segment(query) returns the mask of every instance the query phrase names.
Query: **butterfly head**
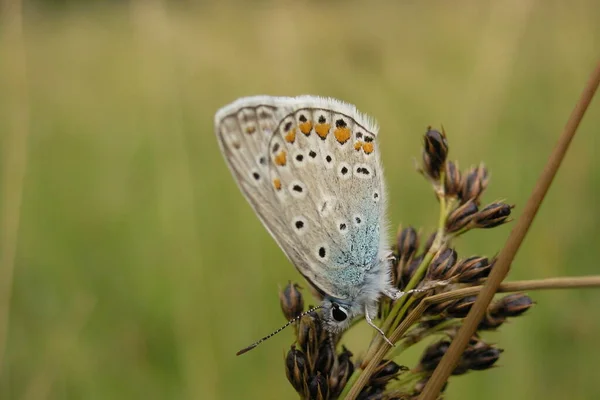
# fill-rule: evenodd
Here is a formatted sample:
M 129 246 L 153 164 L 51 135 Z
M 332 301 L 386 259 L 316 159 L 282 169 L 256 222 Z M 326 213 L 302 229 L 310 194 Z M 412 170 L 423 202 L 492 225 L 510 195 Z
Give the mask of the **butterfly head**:
M 326 298 L 323 302 L 322 306 L 323 308 L 323 317 L 326 329 L 333 333 L 341 333 L 347 329 L 354 318 L 360 315 L 364 314 L 364 309 L 360 306 L 349 303 L 342 302 L 337 299 L 331 298 Z

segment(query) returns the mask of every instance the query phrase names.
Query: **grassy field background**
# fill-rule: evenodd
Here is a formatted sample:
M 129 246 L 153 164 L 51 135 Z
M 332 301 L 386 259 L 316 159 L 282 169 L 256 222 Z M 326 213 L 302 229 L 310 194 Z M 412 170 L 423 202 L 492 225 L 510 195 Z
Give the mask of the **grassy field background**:
M 236 358 L 233 353 L 283 323 L 277 297 L 277 286 L 299 277 L 240 195 L 219 153 L 212 126 L 215 110 L 236 98 L 254 94 L 294 95 L 307 93 L 342 98 L 378 119 L 393 222 L 434 229 L 438 208 L 428 186 L 412 169 L 425 126 L 444 124 L 449 136 L 452 157 L 465 167 L 484 159 L 493 176 L 485 200 L 505 199 L 516 204 L 517 217 L 598 56 L 600 47 L 600 4 L 592 0 L 558 1 L 511 0 L 500 2 L 287 1 L 188 3 L 139 0 L 122 4 L 78 6 L 57 10 L 26 5 L 20 36 L 15 12 L 5 7 L 0 27 L 1 243 L 1 352 L 0 399 L 271 399 L 296 398 L 283 370 L 283 354 L 291 343 L 291 332 L 284 332 L 244 357 Z M 506 349 L 496 369 L 451 379 L 447 399 L 600 399 L 598 372 L 600 325 L 600 290 L 531 292 L 538 306 L 487 338 Z M 600 163 L 598 159 L 600 102 L 596 99 L 510 273 L 509 280 L 599 273 Z M 458 243 L 459 255 L 495 254 L 511 230 L 507 226 L 491 231 L 471 233 Z M 345 337 L 355 354 L 367 344 L 372 331 L 359 325 Z M 400 361 L 413 367 L 421 349 L 413 349 Z

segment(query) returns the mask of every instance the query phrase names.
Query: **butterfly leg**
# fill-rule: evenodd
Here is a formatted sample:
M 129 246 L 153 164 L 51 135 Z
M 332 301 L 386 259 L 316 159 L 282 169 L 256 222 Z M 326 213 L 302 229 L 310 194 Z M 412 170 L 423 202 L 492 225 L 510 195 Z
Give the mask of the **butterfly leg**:
M 392 347 L 396 346 L 388 339 L 383 331 L 373 323 L 372 319 L 369 314 L 369 308 L 365 306 L 365 318 L 368 324 L 377 330 L 388 344 Z
M 393 287 L 390 287 L 383 290 L 383 294 L 393 300 L 397 300 L 399 299 L 407 293 Z

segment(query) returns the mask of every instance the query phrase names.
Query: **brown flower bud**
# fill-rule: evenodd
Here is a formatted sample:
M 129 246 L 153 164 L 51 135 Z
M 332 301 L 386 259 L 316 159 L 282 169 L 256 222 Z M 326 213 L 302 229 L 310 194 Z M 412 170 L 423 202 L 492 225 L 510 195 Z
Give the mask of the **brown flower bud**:
M 445 195 L 449 197 L 459 197 L 462 192 L 462 178 L 461 173 L 456 162 L 448 161 L 446 164 L 445 189 Z
M 453 301 L 448 307 L 444 310 L 446 315 L 453 318 L 465 318 L 470 310 L 475 301 L 477 296 L 469 296 L 464 298 Z
M 471 222 L 473 218 L 478 212 L 478 208 L 473 199 L 467 201 L 463 204 L 451 212 L 448 217 L 446 223 L 446 229 L 448 233 L 453 233 L 458 231 L 467 226 Z
M 424 137 L 423 160 L 423 170 L 429 177 L 436 181 L 440 179 L 440 174 L 444 168 L 446 159 L 448 152 L 448 144 L 444 133 L 436 130 L 433 130 L 429 127 Z
M 328 340 L 324 340 L 326 341 L 321 342 L 315 366 L 315 371 L 321 372 L 324 375 L 328 376 L 334 363 L 335 357 L 336 357 L 331 344 Z
M 437 252 L 431 262 L 429 266 L 427 271 L 427 275 L 428 279 L 433 280 L 445 280 L 451 277 L 450 273 L 455 264 L 457 260 L 457 254 L 455 250 L 451 248 L 445 248 Z
M 513 317 L 519 316 L 532 307 L 534 303 L 530 297 L 523 293 L 513 293 L 502 298 L 491 305 L 489 311 L 492 316 Z
M 458 282 L 463 283 L 475 283 L 482 279 L 487 277 L 495 260 L 490 263 L 487 257 L 472 256 L 458 262 L 455 269 L 452 271 L 454 276 L 457 276 Z
M 312 314 L 305 315 L 301 318 L 298 326 L 297 337 L 297 343 L 306 355 L 310 366 L 314 366 L 318 355 L 318 350 L 325 335 L 320 318 L 317 313 L 310 313 Z
M 416 257 L 402 270 L 402 274 L 401 279 L 399 286 L 402 289 L 407 285 L 417 269 L 423 260 L 424 256 L 422 255 Z
M 288 351 L 285 364 L 286 368 L 286 375 L 289 381 L 297 392 L 304 395 L 307 391 L 307 383 L 306 379 L 308 374 L 308 367 L 306 358 L 304 354 L 293 346 L 290 347 L 292 348 Z
M 499 358 L 503 350 L 488 344 L 482 341 L 478 341 L 475 345 L 469 345 L 463 354 L 459 363 L 459 366 L 465 369 L 476 370 L 483 370 L 491 368 Z
M 310 377 L 308 381 L 308 388 L 310 399 L 319 400 L 325 400 L 329 399 L 329 388 L 328 381 L 327 377 L 323 375 L 318 371 L 317 374 Z
M 480 228 L 492 228 L 505 223 L 510 215 L 514 205 L 509 205 L 505 203 L 492 203 L 480 211 L 475 214 L 472 221 L 473 227 Z
M 407 368 L 399 365 L 393 361 L 389 360 L 382 360 L 377 367 L 374 372 L 369 381 L 368 385 L 375 387 L 380 387 L 385 388 L 385 387 L 389 381 L 397 377 L 401 373 L 407 370 Z
M 484 190 L 486 189 L 489 182 L 489 178 L 487 170 L 483 164 L 480 164 L 479 166 L 471 168 L 464 177 L 461 198 L 463 202 L 471 200 L 478 206 L 480 202 L 480 197 Z
M 480 330 L 494 330 L 501 326 L 506 320 L 506 318 L 504 317 L 499 317 L 491 315 L 488 311 L 485 315 L 484 317 L 479 324 L 477 329 Z
M 295 318 L 302 313 L 304 309 L 304 305 L 302 293 L 298 289 L 300 288 L 299 285 L 290 281 L 283 290 L 280 290 L 279 294 L 280 304 L 284 315 L 287 320 L 291 320 Z
M 417 370 L 429 371 L 433 371 L 437 366 L 448 349 L 450 345 L 450 341 L 445 340 L 441 340 L 432 344 L 426 348 L 421 358 L 419 366 Z
M 399 260 L 406 262 L 410 260 L 413 256 L 417 250 L 419 246 L 419 239 L 418 235 L 416 231 L 413 227 L 409 226 L 398 233 L 397 240 L 397 251 Z
M 353 354 L 342 345 L 343 351 L 338 357 L 338 361 L 335 368 L 331 372 L 329 380 L 330 394 L 330 398 L 337 398 L 343 390 L 348 380 L 354 371 L 354 366 L 351 360 Z

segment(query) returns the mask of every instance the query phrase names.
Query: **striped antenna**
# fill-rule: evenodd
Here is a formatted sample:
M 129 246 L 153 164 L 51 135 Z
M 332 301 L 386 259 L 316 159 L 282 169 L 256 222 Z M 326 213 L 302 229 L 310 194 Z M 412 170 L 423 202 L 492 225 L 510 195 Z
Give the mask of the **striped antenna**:
M 323 307 L 324 306 L 320 305 L 303 312 L 294 318 L 289 321 L 283 326 L 272 333 L 262 338 L 256 342 L 249 346 L 241 350 L 236 353 L 237 356 L 241 355 L 253 349 L 263 342 L 280 332 L 293 323 L 300 319 L 304 316 L 309 314 Z

